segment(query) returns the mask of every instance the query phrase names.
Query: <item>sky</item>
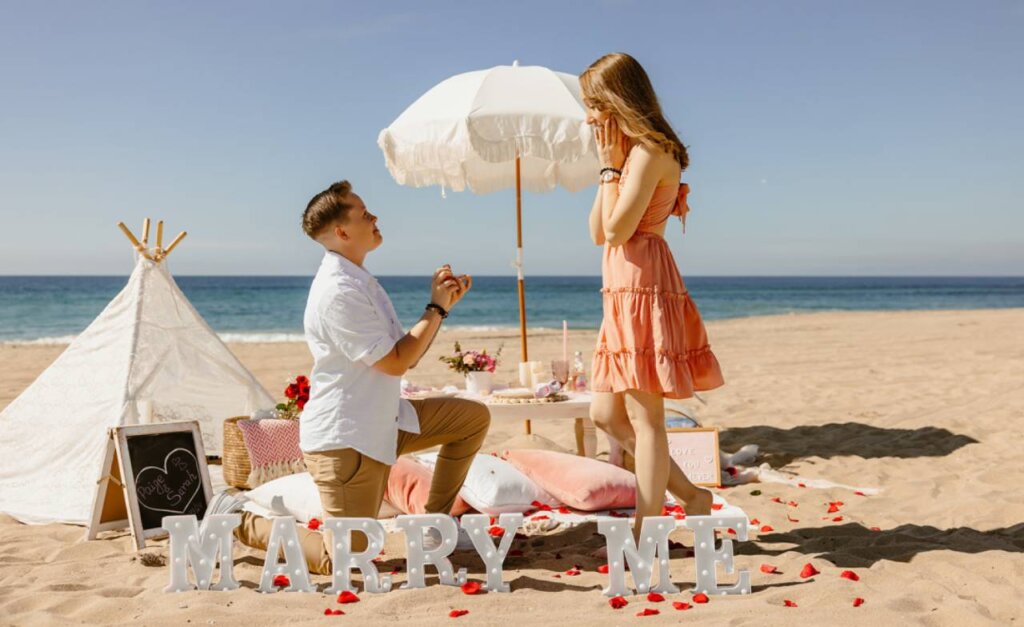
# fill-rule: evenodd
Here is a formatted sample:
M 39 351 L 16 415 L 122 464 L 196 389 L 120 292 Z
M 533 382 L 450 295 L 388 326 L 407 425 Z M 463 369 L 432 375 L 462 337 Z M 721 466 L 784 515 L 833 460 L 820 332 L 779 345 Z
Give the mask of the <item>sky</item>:
M 175 274 L 312 275 L 323 251 L 301 233 L 300 216 L 309 198 L 335 180 L 348 179 L 380 221 L 385 243 L 365 263 L 375 274 L 428 274 L 442 262 L 476 275 L 511 275 L 515 246 L 515 191 L 478 195 L 398 186 L 385 167 L 376 136 L 425 91 L 454 74 L 518 62 L 576 74 L 605 52 L 627 51 L 646 67 L 668 118 L 689 148 L 690 215 L 685 236 L 674 220 L 666 235 L 683 275 L 1024 275 L 1024 4 L 1021 0 L 840 2 L 794 1 L 385 2 L 0 2 L 0 274 L 128 274 L 132 264 L 130 247 L 114 225 L 123 219 L 138 232 L 144 217 L 165 219 L 168 234 L 190 233 L 168 262 Z M 526 274 L 599 275 L 601 250 L 589 241 L 586 218 L 596 189 L 523 195 Z

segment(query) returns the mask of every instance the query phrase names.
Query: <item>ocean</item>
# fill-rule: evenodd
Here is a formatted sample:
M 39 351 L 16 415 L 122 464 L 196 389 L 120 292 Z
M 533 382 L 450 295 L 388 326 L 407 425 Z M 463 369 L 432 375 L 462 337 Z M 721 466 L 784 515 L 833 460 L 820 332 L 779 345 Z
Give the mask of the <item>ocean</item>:
M 773 314 L 832 311 L 963 309 L 1024 307 L 1024 277 L 687 277 L 687 285 L 704 318 L 709 320 Z M 311 277 L 177 276 L 176 281 L 200 313 L 226 341 L 301 341 L 303 310 Z M 0 342 L 66 343 L 84 329 L 125 285 L 125 276 L 0 276 Z M 598 328 L 601 319 L 600 276 L 529 276 L 526 281 L 527 320 L 530 328 L 561 328 L 563 318 L 573 328 Z M 473 289 L 452 313 L 445 326 L 484 329 L 518 326 L 518 306 L 515 276 L 483 276 L 474 278 Z M 385 276 L 378 278 L 391 297 L 403 324 L 407 327 L 421 315 L 429 295 L 429 277 Z

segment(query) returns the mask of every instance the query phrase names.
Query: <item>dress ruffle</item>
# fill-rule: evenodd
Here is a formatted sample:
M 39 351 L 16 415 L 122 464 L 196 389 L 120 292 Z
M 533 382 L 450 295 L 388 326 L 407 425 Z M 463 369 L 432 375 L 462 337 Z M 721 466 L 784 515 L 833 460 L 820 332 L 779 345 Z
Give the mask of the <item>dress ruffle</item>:
M 604 286 L 602 290 L 604 316 L 593 361 L 591 388 L 599 392 L 621 392 L 632 389 L 659 394 L 667 398 L 688 398 L 698 391 L 710 390 L 725 384 L 720 367 L 710 347 L 702 319 L 684 284 L 667 244 L 659 234 L 641 231 L 620 247 L 606 246 L 603 268 Z

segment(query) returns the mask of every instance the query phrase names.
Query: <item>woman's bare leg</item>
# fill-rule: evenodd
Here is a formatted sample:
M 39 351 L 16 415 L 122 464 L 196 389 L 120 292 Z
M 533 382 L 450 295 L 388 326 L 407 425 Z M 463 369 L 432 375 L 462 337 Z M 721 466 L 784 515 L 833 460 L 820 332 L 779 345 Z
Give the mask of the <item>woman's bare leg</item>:
M 623 393 L 596 393 L 592 393 L 591 418 L 595 425 L 614 439 L 636 459 L 636 434 L 629 418 Z M 669 470 L 668 489 L 676 499 L 684 503 L 687 513 L 693 515 L 708 515 L 711 511 L 711 493 L 693 485 L 675 462 L 669 458 Z M 664 425 L 664 413 L 660 424 Z M 660 404 L 663 408 L 663 400 L 659 398 Z

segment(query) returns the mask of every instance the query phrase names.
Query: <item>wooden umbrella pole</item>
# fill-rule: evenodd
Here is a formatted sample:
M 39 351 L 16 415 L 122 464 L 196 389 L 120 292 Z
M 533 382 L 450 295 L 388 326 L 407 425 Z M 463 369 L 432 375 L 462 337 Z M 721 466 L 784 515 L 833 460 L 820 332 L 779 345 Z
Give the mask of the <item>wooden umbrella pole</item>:
M 516 188 L 516 215 L 517 237 L 517 267 L 519 310 L 521 342 L 521 362 L 528 361 L 526 322 L 525 295 L 524 275 L 522 266 L 523 258 L 522 223 L 521 180 L 521 161 L 517 153 L 515 164 Z M 532 433 L 531 420 L 525 420 L 526 435 Z

